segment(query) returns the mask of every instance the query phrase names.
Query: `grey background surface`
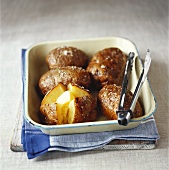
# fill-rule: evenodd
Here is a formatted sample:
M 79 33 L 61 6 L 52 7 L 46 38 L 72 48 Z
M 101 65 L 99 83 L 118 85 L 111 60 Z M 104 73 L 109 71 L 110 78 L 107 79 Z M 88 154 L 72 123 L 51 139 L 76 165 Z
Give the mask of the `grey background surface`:
M 169 102 L 168 100 L 169 94 L 168 90 L 169 86 L 168 75 L 169 71 L 168 68 L 169 64 L 168 60 L 169 56 L 168 51 L 168 6 L 168 0 L 110 0 L 84 0 L 86 1 L 75 0 L 1 0 L 1 42 L 0 49 L 1 53 L 0 60 L 0 124 L 0 151 L 0 169 L 16 169 L 20 168 L 25 169 L 107 169 L 133 169 L 137 170 L 144 169 L 167 169 L 169 160 L 169 143 L 168 141 L 169 135 L 168 131 L 169 127 Z M 21 60 L 20 56 L 21 52 L 21 48 L 27 48 L 33 44 L 43 41 L 77 39 L 104 37 L 109 37 L 112 36 L 118 36 L 128 38 L 136 44 L 141 57 L 144 58 L 147 48 L 151 49 L 152 53 L 152 63 L 148 77 L 153 91 L 158 103 L 158 108 L 155 114 L 155 117 L 160 136 L 156 150 L 137 150 L 115 151 L 92 151 L 77 153 L 52 152 L 32 160 L 27 159 L 26 153 L 18 153 L 10 151 L 10 141 L 13 130 L 22 90 L 21 77 Z

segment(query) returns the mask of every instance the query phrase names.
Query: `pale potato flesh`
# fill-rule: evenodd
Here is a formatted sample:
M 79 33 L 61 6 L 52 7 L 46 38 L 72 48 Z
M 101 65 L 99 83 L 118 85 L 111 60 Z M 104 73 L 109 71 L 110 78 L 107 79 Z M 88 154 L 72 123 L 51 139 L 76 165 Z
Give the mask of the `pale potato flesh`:
M 51 90 L 51 91 L 46 94 L 41 103 L 41 105 L 49 104 L 52 103 L 56 102 L 57 98 L 64 92 L 66 91 L 66 86 L 61 83 L 60 83 L 55 87 Z
M 58 124 L 66 124 L 67 122 L 68 106 L 71 100 L 72 100 L 76 97 L 73 96 L 70 91 L 66 91 L 60 96 L 59 96 L 56 102 L 57 103 L 56 107 L 58 118 Z
M 74 100 L 73 100 L 69 103 L 69 107 L 68 118 L 68 123 L 71 124 L 72 124 L 72 123 L 74 119 L 75 111 Z
M 89 94 L 90 93 L 86 90 L 80 87 L 70 84 L 69 83 L 67 87 L 68 89 L 75 97 L 79 97 L 88 96 Z

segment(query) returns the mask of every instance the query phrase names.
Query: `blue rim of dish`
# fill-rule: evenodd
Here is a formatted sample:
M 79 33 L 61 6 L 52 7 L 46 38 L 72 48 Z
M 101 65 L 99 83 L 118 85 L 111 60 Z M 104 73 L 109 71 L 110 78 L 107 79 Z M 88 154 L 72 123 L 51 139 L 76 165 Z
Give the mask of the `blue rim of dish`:
M 25 120 L 32 125 L 37 128 L 43 129 L 46 130 L 71 128 L 76 128 L 94 126 L 101 126 L 117 124 L 118 126 L 118 121 L 116 120 L 108 120 L 91 122 L 79 123 L 72 124 L 58 125 L 44 125 L 36 122 L 31 119 L 30 121 L 26 116 L 25 106 L 27 104 L 23 101 L 26 101 L 26 97 L 25 92 L 27 82 L 26 75 L 26 60 L 25 62 L 27 50 L 26 49 L 22 49 L 21 61 L 22 63 L 22 74 L 23 90 L 23 94 L 22 98 L 23 102 L 23 115 Z M 102 37 L 100 38 L 87 39 L 75 40 L 67 40 L 57 41 L 58 42 L 66 42 L 77 41 L 75 42 L 81 41 L 85 41 L 100 40 L 107 39 L 118 38 L 124 40 L 126 40 L 133 44 L 138 54 L 139 61 L 143 68 L 143 65 L 141 61 L 140 55 L 136 46 L 132 41 L 126 38 L 122 37 Z M 132 119 L 130 120 L 129 124 L 132 123 L 140 123 L 145 121 L 151 118 L 154 113 L 156 112 L 157 108 L 158 105 L 149 81 L 147 77 L 147 81 L 153 97 L 155 103 L 155 107 L 153 111 L 148 116 L 138 120 Z M 31 49 L 33 46 L 47 43 L 49 42 L 41 42 L 43 43 L 38 43 L 33 45 L 29 48 L 27 49 Z M 55 43 L 56 41 L 50 41 L 50 43 Z

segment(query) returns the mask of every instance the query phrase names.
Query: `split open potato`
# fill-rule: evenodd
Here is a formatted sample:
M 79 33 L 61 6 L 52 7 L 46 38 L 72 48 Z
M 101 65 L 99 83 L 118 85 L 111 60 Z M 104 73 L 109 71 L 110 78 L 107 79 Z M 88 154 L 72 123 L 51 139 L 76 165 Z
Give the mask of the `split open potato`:
M 61 83 L 59 83 L 59 84 L 46 94 L 41 103 L 40 110 L 40 112 L 44 115 L 46 124 L 59 124 L 57 125 L 66 124 L 79 123 L 83 122 L 92 121 L 96 120 L 97 112 L 97 106 L 96 99 L 92 96 L 90 92 L 82 87 L 75 85 L 69 84 L 66 86 Z

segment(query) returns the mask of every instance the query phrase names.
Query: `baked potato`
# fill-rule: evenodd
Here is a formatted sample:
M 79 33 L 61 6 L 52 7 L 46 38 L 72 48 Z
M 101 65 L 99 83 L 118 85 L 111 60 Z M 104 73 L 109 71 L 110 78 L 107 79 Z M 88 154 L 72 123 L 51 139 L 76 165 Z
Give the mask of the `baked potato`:
M 49 69 L 56 69 L 57 67 L 70 66 L 76 66 L 86 68 L 88 64 L 88 56 L 82 51 L 81 50 L 74 47 L 71 47 L 66 46 L 62 47 L 59 47 L 54 49 L 50 52 L 49 53 L 46 58 L 46 61 L 48 65 Z
M 96 53 L 92 58 L 88 65 L 87 70 L 91 75 L 93 84 L 93 86 L 100 90 L 100 89 L 106 85 L 110 84 L 114 84 L 121 85 L 122 83 L 123 76 L 127 59 L 127 57 L 120 49 L 116 48 L 107 48 L 103 50 Z
M 116 111 L 117 111 L 120 99 L 120 96 L 122 88 L 121 86 L 118 86 L 114 84 L 110 85 L 107 85 L 105 86 L 99 91 L 98 96 L 98 105 L 102 113 L 110 120 L 117 120 L 117 116 Z M 143 110 L 139 102 L 140 101 L 137 101 L 136 106 L 133 115 L 132 119 L 133 118 L 135 118 L 143 116 Z M 124 104 L 124 109 L 127 110 L 130 106 L 130 105 L 133 95 L 131 91 L 127 90 L 126 96 Z
M 84 69 L 80 67 L 72 66 L 69 66 L 65 67 L 60 67 L 53 70 L 50 70 L 46 72 L 46 73 L 42 75 L 39 81 L 39 86 L 40 90 L 44 96 L 48 91 L 49 91 L 54 88 L 54 87 L 58 85 L 58 83 L 63 83 L 64 85 L 68 85 L 69 83 L 76 84 L 80 86 L 82 86 L 87 89 L 90 87 L 91 82 L 91 78 L 89 73 Z
M 60 83 L 55 87 L 51 90 L 51 91 L 47 93 L 41 103 L 40 110 L 41 114 L 45 117 L 45 123 L 48 124 L 59 124 L 57 125 L 64 124 L 80 123 L 83 122 L 92 121 L 96 120 L 97 112 L 97 104 L 96 99 L 92 96 L 90 92 L 82 87 L 76 85 L 68 84 L 68 86 L 66 86 L 61 83 Z
M 66 86 L 65 86 L 61 83 L 60 83 L 56 86 L 50 91 L 45 95 L 41 103 L 40 110 L 41 114 L 42 113 L 44 117 L 44 123 L 52 125 L 53 124 L 57 124 L 58 120 L 58 118 L 56 112 L 56 100 L 60 95 L 66 91 Z

